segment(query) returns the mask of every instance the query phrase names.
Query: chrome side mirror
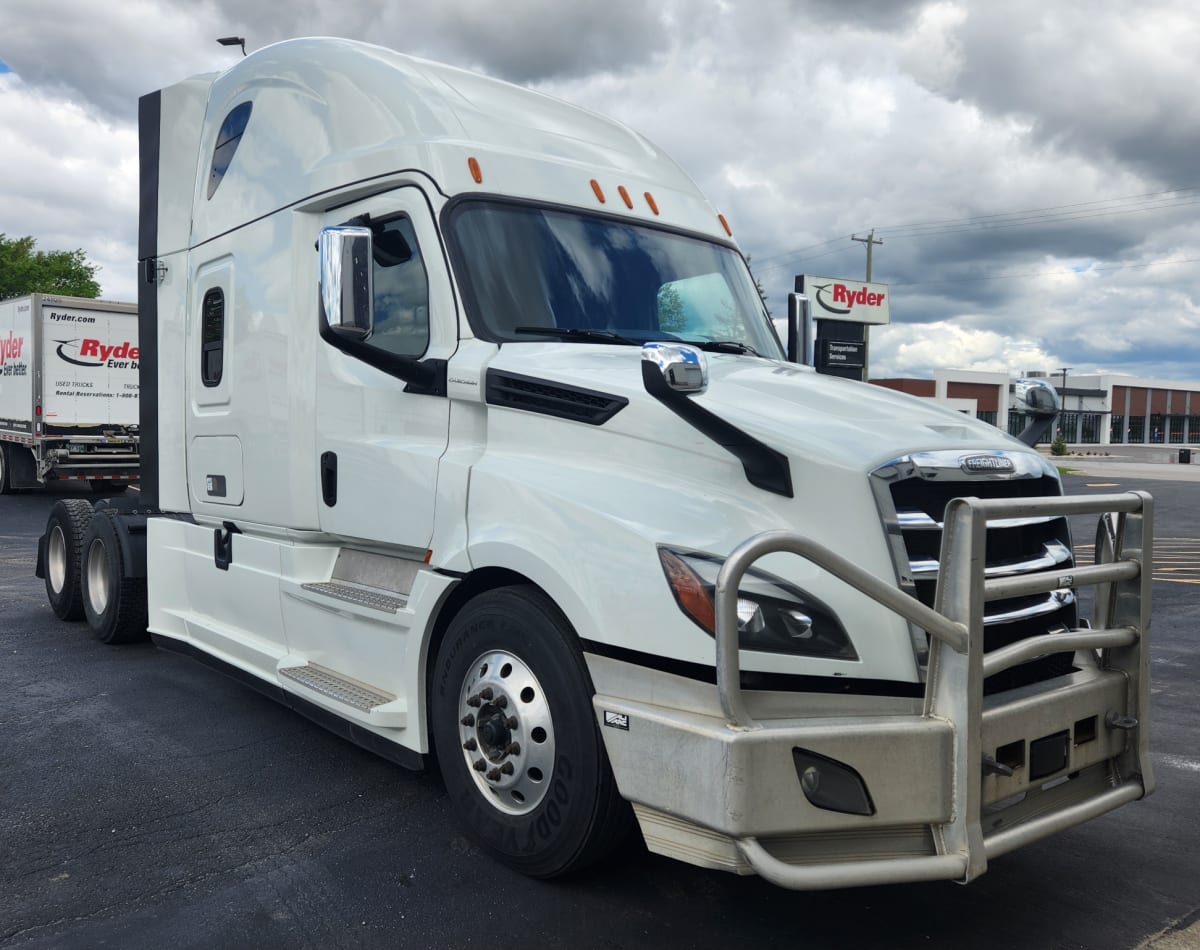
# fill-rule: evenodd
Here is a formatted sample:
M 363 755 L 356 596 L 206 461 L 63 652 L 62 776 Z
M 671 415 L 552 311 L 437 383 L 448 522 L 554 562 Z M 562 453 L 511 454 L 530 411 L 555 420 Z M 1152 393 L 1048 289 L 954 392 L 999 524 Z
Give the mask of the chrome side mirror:
M 1052 385 L 1043 379 L 1033 378 L 1020 378 L 1013 383 L 1014 408 L 1027 412 L 1038 417 L 1054 416 L 1061 410 L 1061 403 L 1059 395 Z
M 362 227 L 338 226 L 323 228 L 319 236 L 320 300 L 323 320 L 330 329 L 355 339 L 365 339 L 370 336 L 373 326 L 373 239 L 371 229 Z
M 708 383 L 708 372 L 705 354 L 696 347 L 685 344 L 662 342 L 648 342 L 642 346 L 642 359 L 655 365 L 661 373 L 668 386 L 673 390 L 686 393 L 701 393 L 706 390 Z

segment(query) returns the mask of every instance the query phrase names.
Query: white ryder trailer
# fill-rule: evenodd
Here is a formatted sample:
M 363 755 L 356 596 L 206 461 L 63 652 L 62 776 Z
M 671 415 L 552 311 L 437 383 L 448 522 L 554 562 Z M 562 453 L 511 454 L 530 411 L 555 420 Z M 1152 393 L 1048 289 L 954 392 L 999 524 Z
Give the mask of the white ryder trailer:
M 58 480 L 85 479 L 98 489 L 134 481 L 138 470 L 139 390 L 139 358 L 137 308 L 133 304 L 72 297 L 35 294 L 0 302 L 0 493 Z
M 608 851 L 634 822 L 653 851 L 802 889 L 980 875 L 993 857 L 1148 794 L 1150 498 L 1139 493 L 1066 499 L 1055 467 L 993 427 L 891 391 L 825 376 L 787 359 L 728 226 L 684 173 L 647 140 L 612 121 L 524 89 L 352 41 L 292 40 L 255 52 L 221 75 L 196 77 L 144 97 L 140 102 L 143 476 L 137 510 L 61 502 L 52 513 L 38 562 L 59 615 L 85 613 L 101 640 L 140 636 L 214 666 L 383 755 L 418 768 L 433 751 L 460 819 L 493 855 L 524 872 L 545 877 L 583 866 Z M 1099 565 L 1076 564 L 1066 515 L 1103 512 Z M 1079 618 L 1076 589 L 1099 584 L 1093 625 Z

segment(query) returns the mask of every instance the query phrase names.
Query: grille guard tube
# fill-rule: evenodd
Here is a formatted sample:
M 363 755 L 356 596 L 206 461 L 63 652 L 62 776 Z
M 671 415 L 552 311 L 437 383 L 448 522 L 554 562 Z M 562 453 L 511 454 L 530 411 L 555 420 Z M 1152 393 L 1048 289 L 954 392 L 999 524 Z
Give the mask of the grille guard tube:
M 807 889 L 955 878 L 965 883 L 985 872 L 987 859 L 1099 815 L 1150 793 L 1154 787 L 1148 744 L 1150 701 L 1149 668 L 1151 577 L 1147 568 L 1152 545 L 1152 499 L 1145 491 L 1121 494 L 1023 499 L 956 498 L 947 506 L 934 610 L 809 538 L 785 530 L 766 531 L 737 546 L 723 565 L 716 581 L 716 676 L 721 707 L 731 730 L 762 729 L 748 712 L 741 689 L 736 594 L 744 574 L 759 557 L 776 552 L 796 553 L 931 634 L 931 649 L 923 715 L 954 723 L 953 776 L 954 816 L 934 829 L 939 855 L 795 867 L 774 857 L 753 837 L 737 839 L 738 850 L 758 874 L 782 886 Z M 1047 652 L 1065 649 L 1101 651 L 1101 666 L 1124 673 L 1128 685 L 1126 711 L 1138 719 L 1136 737 L 1116 759 L 1116 770 L 1124 780 L 1103 793 L 984 838 L 981 828 L 983 677 Z M 1020 578 L 984 578 L 987 521 L 1051 514 L 1058 516 L 1120 514 L 1109 563 Z M 1031 637 L 985 656 L 983 648 L 984 602 L 1010 595 L 1017 586 L 1030 591 L 1083 584 L 1097 585 L 1097 613 L 1110 627 Z

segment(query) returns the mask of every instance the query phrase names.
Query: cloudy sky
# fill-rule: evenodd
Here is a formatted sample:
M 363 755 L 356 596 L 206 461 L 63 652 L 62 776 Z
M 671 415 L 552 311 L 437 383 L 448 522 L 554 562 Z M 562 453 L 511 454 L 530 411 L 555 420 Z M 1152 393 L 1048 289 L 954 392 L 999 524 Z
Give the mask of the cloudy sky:
M 43 250 L 83 248 L 96 264 L 105 298 L 136 300 L 137 96 L 192 74 L 232 66 L 241 52 L 216 45 L 216 36 L 244 35 L 249 50 L 302 34 L 360 38 L 534 87 L 625 121 L 673 154 L 729 219 L 779 317 L 796 273 L 862 278 L 865 246 L 849 239 L 875 229 L 874 279 L 891 285 L 893 326 L 872 331 L 873 375 L 927 375 L 937 368 L 1101 371 L 1200 380 L 1200 15 L 1193 0 L 960 0 L 505 0 L 369 0 L 265 2 L 258 0 L 0 0 L 0 233 L 35 236 Z

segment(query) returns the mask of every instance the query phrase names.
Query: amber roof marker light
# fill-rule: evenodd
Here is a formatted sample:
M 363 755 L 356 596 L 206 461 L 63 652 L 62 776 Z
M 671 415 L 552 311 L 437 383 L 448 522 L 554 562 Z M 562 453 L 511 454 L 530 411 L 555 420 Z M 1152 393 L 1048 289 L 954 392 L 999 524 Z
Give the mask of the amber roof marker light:
M 657 203 L 649 191 L 644 193 L 644 197 L 648 205 L 655 216 L 659 216 L 659 209 Z
M 732 237 L 732 231 L 724 215 L 722 214 L 718 214 L 718 219 L 724 230 L 728 236 Z
M 606 198 L 602 189 L 599 183 L 596 179 L 591 179 L 590 184 L 592 189 L 599 202 L 602 204 L 606 203 Z
M 469 170 L 473 179 L 476 184 L 481 184 L 483 179 L 480 165 L 478 161 L 475 157 L 469 157 L 467 162 Z
M 618 192 L 623 201 L 628 209 L 633 209 L 633 201 L 624 185 L 618 186 Z

